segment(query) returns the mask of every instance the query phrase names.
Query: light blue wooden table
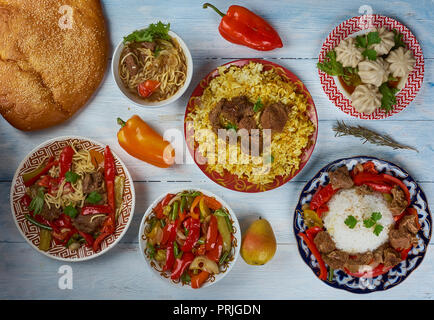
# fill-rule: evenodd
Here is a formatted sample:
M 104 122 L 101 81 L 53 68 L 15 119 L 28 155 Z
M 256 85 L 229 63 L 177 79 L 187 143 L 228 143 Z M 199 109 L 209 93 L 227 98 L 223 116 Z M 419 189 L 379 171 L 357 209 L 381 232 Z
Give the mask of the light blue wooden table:
M 268 52 L 260 52 L 231 44 L 221 38 L 217 30 L 220 18 L 211 10 L 201 10 L 202 1 L 103 0 L 103 4 L 109 28 L 112 48 L 126 34 L 134 29 L 159 20 L 170 22 L 173 30 L 183 38 L 190 49 L 194 60 L 194 73 L 191 86 L 179 101 L 161 109 L 151 110 L 135 107 L 122 97 L 108 71 L 101 87 L 88 105 L 68 122 L 51 129 L 28 133 L 16 130 L 0 118 L 0 299 L 287 299 L 434 299 L 434 252 L 432 243 L 421 266 L 404 282 L 391 290 L 362 296 L 331 288 L 319 281 L 300 258 L 292 229 L 293 211 L 302 187 L 321 167 L 338 158 L 356 155 L 371 155 L 390 160 L 404 167 L 414 176 L 430 199 L 434 199 L 434 108 L 434 59 L 434 4 L 432 0 L 397 1 L 349 1 L 339 0 L 267 1 L 253 0 L 241 2 L 271 22 L 282 37 L 284 48 Z M 158 169 L 129 156 L 118 146 L 116 116 L 126 119 L 137 113 L 161 132 L 170 128 L 182 130 L 184 113 L 188 98 L 196 84 L 212 69 L 231 60 L 247 57 L 265 58 L 280 64 L 294 72 L 307 86 L 315 101 L 319 118 L 319 134 L 317 146 L 308 164 L 294 180 L 279 188 L 262 194 L 245 194 L 228 190 L 212 182 L 193 164 L 177 165 L 169 169 Z M 85 263 L 69 264 L 73 271 L 73 290 L 62 290 L 58 288 L 59 269 L 64 263 L 47 258 L 30 247 L 21 236 L 13 221 L 9 205 L 9 193 L 12 177 L 20 161 L 33 147 L 48 139 L 62 135 L 82 135 L 110 145 L 128 166 L 135 183 L 137 203 L 133 221 L 127 233 L 119 244 L 105 255 Z M 278 242 L 277 253 L 272 261 L 261 267 L 249 266 L 240 258 L 231 272 L 221 282 L 199 291 L 177 289 L 163 283 L 146 269 L 138 248 L 137 234 L 143 213 L 154 198 L 167 190 L 178 186 L 206 188 L 224 198 L 236 212 L 242 228 L 255 217 L 262 216 L 272 223 Z M 411 29 L 421 44 L 425 59 L 425 79 L 418 96 L 403 112 L 381 121 L 358 121 L 343 113 L 330 102 L 322 89 L 315 65 L 322 43 L 332 29 L 346 19 L 358 15 L 360 5 L 372 5 L 373 12 L 395 18 Z M 390 134 L 402 143 L 418 147 L 419 151 L 395 151 L 389 148 L 363 144 L 353 137 L 335 138 L 331 128 L 338 118 L 350 124 L 359 123 Z M 213 1 L 224 12 L 233 1 Z

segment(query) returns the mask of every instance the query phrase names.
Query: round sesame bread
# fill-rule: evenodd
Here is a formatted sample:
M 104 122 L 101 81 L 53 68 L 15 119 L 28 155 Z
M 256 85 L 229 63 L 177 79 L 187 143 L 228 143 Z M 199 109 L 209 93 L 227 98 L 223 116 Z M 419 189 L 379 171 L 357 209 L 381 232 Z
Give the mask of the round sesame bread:
M 108 38 L 102 9 L 99 0 L 0 0 L 0 112 L 5 119 L 16 128 L 23 130 L 33 130 L 45 128 L 61 123 L 69 118 L 87 102 L 99 85 L 104 75 L 107 64 Z

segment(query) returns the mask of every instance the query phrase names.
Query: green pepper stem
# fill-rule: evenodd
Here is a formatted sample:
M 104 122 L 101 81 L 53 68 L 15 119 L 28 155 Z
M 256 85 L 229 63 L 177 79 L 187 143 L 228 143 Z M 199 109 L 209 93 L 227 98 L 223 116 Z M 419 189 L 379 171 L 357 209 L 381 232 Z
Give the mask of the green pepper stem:
M 205 3 L 204 5 L 203 3 L 203 8 L 205 9 L 209 7 L 210 7 L 216 11 L 221 17 L 223 17 L 226 15 L 223 13 L 213 5 L 209 3 Z
M 117 123 L 122 127 L 124 127 L 126 124 L 127 123 L 120 118 L 117 118 Z

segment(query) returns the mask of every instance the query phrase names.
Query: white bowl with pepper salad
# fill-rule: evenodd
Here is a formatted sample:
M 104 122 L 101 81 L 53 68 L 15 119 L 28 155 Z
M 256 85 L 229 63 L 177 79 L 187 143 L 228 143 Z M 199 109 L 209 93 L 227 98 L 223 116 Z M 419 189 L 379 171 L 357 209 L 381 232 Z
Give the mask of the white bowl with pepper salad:
M 176 286 L 196 289 L 208 286 L 222 279 L 232 268 L 239 254 L 241 239 L 241 234 L 238 221 L 232 209 L 219 197 L 207 191 L 199 189 L 189 190 L 179 189 L 162 195 L 156 199 L 144 214 L 139 231 L 139 242 L 140 250 L 151 272 L 161 279 Z

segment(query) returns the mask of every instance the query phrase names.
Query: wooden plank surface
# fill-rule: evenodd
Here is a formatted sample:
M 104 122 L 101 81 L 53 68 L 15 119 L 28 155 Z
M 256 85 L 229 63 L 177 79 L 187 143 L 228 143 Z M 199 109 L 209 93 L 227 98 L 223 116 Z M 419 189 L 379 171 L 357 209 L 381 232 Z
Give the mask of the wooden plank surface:
M 370 1 L 359 3 L 340 0 L 270 1 L 251 0 L 245 5 L 268 19 L 279 32 L 284 42 L 284 48 L 265 53 L 230 44 L 221 38 L 217 31 L 219 17 L 210 10 L 201 9 L 202 1 L 102 0 L 109 28 L 112 48 L 121 40 L 122 36 L 137 28 L 159 20 L 171 23 L 173 30 L 183 38 L 191 50 L 194 62 L 194 75 L 190 86 L 182 98 L 169 106 L 154 110 L 138 108 L 128 103 L 120 94 L 108 70 L 102 85 L 88 105 L 69 121 L 57 127 L 32 133 L 21 132 L 13 128 L 4 120 L 0 120 L 0 281 L 0 298 L 81 299 L 91 298 L 102 299 L 213 299 L 217 298 L 240 299 L 312 299 L 316 298 L 335 299 L 432 299 L 434 294 L 434 260 L 432 243 L 422 264 L 405 282 L 388 291 L 361 296 L 330 288 L 318 281 L 299 256 L 292 230 L 293 211 L 304 184 L 322 167 L 335 159 L 356 155 L 372 155 L 392 161 L 406 168 L 421 185 L 430 200 L 434 195 L 434 165 L 433 161 L 434 111 L 431 104 L 434 99 L 434 39 L 432 35 L 434 6 L 432 1 Z M 260 194 L 244 194 L 228 190 L 212 182 L 192 163 L 182 140 L 176 151 L 185 153 L 186 163 L 176 165 L 169 169 L 158 169 L 131 157 L 122 150 L 116 140 L 116 117 L 127 119 L 133 114 L 138 114 L 162 133 L 168 129 L 176 128 L 182 131 L 185 108 L 189 96 L 199 81 L 215 67 L 232 60 L 247 57 L 266 58 L 278 63 L 294 72 L 306 85 L 315 101 L 319 118 L 319 135 L 316 148 L 310 162 L 294 180 L 275 190 Z M 49 259 L 32 249 L 20 235 L 12 219 L 9 204 L 9 190 L 12 177 L 20 161 L 33 148 L 47 139 L 65 135 L 82 135 L 110 145 L 126 164 L 135 182 L 137 201 L 133 222 L 119 245 L 103 256 L 85 263 L 71 264 L 74 274 L 74 290 L 59 290 L 57 283 L 60 276 L 57 271 L 64 263 Z M 138 247 L 137 235 L 141 216 L 153 199 L 167 190 L 179 186 L 204 188 L 219 195 L 231 205 L 239 218 L 242 229 L 255 217 L 261 216 L 269 220 L 273 226 L 278 242 L 278 250 L 273 260 L 264 267 L 250 267 L 240 258 L 229 275 L 216 285 L 199 292 L 172 288 L 152 276 L 143 264 Z M 358 15 L 360 4 L 372 5 L 373 13 L 388 15 L 404 23 L 415 34 L 423 49 L 425 60 L 425 77 L 423 85 L 416 99 L 401 113 L 380 121 L 360 121 L 346 115 L 333 105 L 322 90 L 315 64 L 322 43 L 332 29 L 346 19 Z M 395 137 L 399 142 L 417 147 L 419 151 L 398 151 L 361 143 L 355 137 L 335 138 L 332 127 L 337 119 L 353 124 L 362 124 Z M 228 1 L 214 1 L 224 11 L 232 3 Z

